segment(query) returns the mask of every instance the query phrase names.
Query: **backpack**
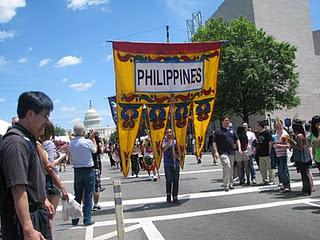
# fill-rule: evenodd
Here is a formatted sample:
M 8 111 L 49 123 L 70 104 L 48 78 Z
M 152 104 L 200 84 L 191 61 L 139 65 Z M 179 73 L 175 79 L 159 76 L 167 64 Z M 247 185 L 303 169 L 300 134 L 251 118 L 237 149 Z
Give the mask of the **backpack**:
M 1 166 L 1 160 L 0 163 L 0 217 L 2 214 L 3 210 L 5 206 L 9 206 L 8 205 L 7 201 L 11 195 L 12 198 L 10 191 L 7 189 L 4 177 Z M 0 140 L 0 158 L 1 156 L 1 152 L 2 146 L 4 143 L 4 138 L 11 135 L 17 135 L 23 138 L 26 142 L 28 146 L 29 152 L 29 159 L 32 159 L 32 155 L 34 148 L 29 138 L 25 137 L 16 127 L 10 127 L 7 132 Z

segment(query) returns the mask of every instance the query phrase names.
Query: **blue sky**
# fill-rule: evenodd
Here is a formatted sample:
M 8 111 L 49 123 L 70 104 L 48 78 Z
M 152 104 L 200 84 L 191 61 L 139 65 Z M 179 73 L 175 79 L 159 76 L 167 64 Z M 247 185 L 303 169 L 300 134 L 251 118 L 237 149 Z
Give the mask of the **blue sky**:
M 170 42 L 187 42 L 186 20 L 191 18 L 192 12 L 201 11 L 203 21 L 207 20 L 224 0 L 147 0 L 143 1 L 119 0 L 0 0 L 0 119 L 10 121 L 12 116 L 16 115 L 17 98 L 23 91 L 34 90 L 43 91 L 53 99 L 55 106 L 50 118 L 56 124 L 68 129 L 72 128 L 74 122 L 83 121 L 84 113 L 88 110 L 89 99 L 92 99 L 93 106 L 101 115 L 103 125 L 113 125 L 108 104 L 104 98 L 115 94 L 114 73 L 111 44 L 105 40 L 116 40 L 158 42 L 166 42 L 165 26 L 170 25 Z M 312 29 L 320 29 L 320 0 L 311 0 Z

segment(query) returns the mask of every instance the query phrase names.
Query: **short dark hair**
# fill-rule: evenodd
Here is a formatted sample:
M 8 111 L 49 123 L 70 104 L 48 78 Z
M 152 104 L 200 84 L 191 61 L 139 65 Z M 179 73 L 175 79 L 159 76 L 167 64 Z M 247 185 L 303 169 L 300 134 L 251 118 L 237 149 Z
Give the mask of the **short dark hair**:
M 266 122 L 264 121 L 258 121 L 257 124 L 263 128 L 266 126 Z
M 55 138 L 55 130 L 54 126 L 51 122 L 47 122 L 44 129 L 44 134 L 42 138 L 44 139 L 42 139 L 43 141 L 50 140 L 51 138 Z
M 230 119 L 230 117 L 226 115 L 225 115 L 221 117 L 220 120 L 221 122 L 225 120 L 226 118 Z
M 19 118 L 24 118 L 26 113 L 30 110 L 34 111 L 37 114 L 44 110 L 50 112 L 53 110 L 53 103 L 51 99 L 44 93 L 39 91 L 29 91 L 22 93 L 19 97 L 18 102 L 17 113 Z

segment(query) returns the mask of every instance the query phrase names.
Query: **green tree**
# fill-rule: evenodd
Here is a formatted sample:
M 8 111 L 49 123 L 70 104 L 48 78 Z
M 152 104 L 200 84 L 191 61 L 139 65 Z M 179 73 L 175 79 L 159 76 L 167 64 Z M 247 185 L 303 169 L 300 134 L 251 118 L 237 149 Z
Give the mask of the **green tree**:
M 63 128 L 57 125 L 55 125 L 54 132 L 55 130 L 55 135 L 58 136 L 62 136 L 66 135 L 66 130 Z
M 231 21 L 227 21 L 221 18 L 211 18 L 206 23 L 193 37 L 193 41 L 209 41 L 226 40 L 227 42 L 222 48 L 217 90 L 214 115 L 215 117 L 227 114 L 238 114 L 243 120 L 248 122 L 248 116 L 255 114 L 262 114 L 266 111 L 270 112 L 284 108 L 288 109 L 300 105 L 300 98 L 296 95 L 299 83 L 298 79 L 298 75 L 295 71 L 296 66 L 294 62 L 295 58 L 296 47 L 291 45 L 287 42 L 278 42 L 273 37 L 268 35 L 261 29 L 257 29 L 256 26 L 244 17 L 240 17 Z
M 117 131 L 115 131 L 111 133 L 109 137 L 109 141 L 107 141 L 112 143 L 112 144 L 116 143 L 118 139 L 118 135 Z

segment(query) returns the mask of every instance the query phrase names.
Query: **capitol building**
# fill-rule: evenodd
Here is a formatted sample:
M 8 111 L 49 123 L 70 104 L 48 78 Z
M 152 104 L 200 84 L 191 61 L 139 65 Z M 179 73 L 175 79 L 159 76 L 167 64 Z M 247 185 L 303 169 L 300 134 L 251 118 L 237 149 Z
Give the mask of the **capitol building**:
M 86 112 L 84 118 L 84 126 L 85 126 L 87 130 L 92 129 L 93 129 L 97 132 L 99 132 L 100 136 L 105 139 L 108 140 L 111 133 L 115 131 L 115 128 L 109 126 L 105 127 L 101 125 L 101 118 L 97 111 L 94 108 L 93 110 L 91 99 L 89 103 L 89 108 Z

